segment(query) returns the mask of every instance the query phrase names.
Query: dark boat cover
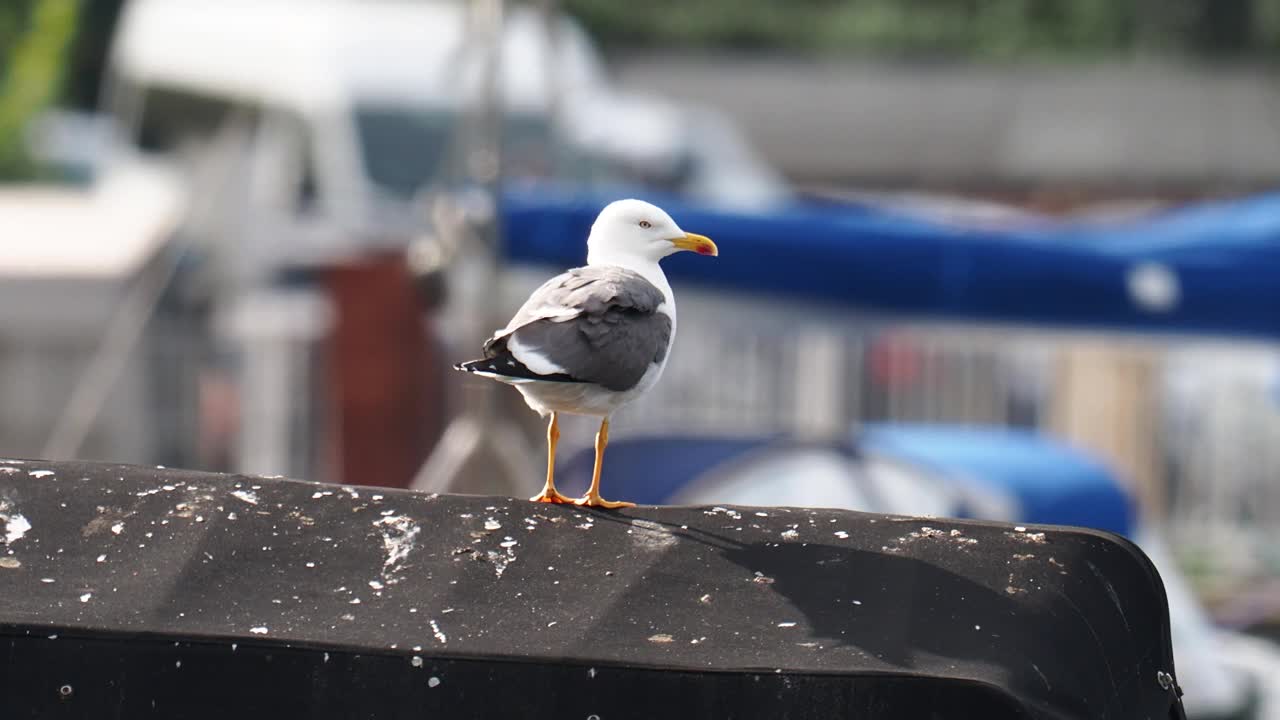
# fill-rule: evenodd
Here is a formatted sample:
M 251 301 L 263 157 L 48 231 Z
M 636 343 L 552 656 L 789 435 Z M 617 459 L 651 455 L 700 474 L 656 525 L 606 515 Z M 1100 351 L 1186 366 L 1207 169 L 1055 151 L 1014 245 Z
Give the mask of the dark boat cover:
M 493 497 L 427 495 L 403 491 L 101 464 L 0 461 L 0 718 L 597 718 L 1181 718 L 1163 587 L 1153 567 L 1135 546 L 1111 534 L 1058 527 L 1006 525 L 791 508 L 649 507 L 607 513 Z

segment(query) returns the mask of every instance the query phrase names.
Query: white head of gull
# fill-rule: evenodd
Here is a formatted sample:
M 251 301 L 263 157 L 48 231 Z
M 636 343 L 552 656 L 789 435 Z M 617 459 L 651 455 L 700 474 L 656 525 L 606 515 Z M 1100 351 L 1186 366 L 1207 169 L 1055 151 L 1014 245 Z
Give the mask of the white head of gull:
M 574 268 L 547 281 L 531 295 L 507 325 L 484 344 L 484 358 L 460 364 L 456 368 L 515 386 L 532 409 L 549 418 L 547 474 L 544 489 L 531 500 L 609 508 L 624 507 L 632 503 L 606 501 L 599 494 L 601 463 L 608 440 L 609 418 L 616 410 L 645 392 L 658 381 L 666 364 L 676 327 L 675 299 L 659 260 L 677 252 L 690 251 L 714 257 L 719 249 L 708 237 L 686 232 L 662 209 L 638 199 L 611 202 L 598 216 L 589 234 L 587 266 Z M 557 492 L 554 485 L 554 455 L 559 434 L 557 414 L 561 412 L 601 417 L 592 482 L 587 494 L 575 501 Z

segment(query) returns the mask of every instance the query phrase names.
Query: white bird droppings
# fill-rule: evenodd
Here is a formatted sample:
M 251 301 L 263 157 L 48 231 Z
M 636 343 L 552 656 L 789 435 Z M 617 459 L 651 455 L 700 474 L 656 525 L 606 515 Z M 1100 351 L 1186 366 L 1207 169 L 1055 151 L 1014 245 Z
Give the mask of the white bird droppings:
M 92 594 L 87 592 L 79 596 L 80 602 L 86 603 L 92 598 Z
M 487 551 L 485 557 L 492 565 L 497 577 L 501 578 L 509 564 L 516 559 L 514 544 L 509 546 L 504 545 L 505 554 L 492 550 Z
M 5 508 L 0 504 L 0 521 L 3 521 L 5 545 L 9 545 L 24 537 L 25 535 L 32 527 L 29 521 L 21 514 L 6 514 L 3 512 Z
M 1025 527 L 1015 527 L 1015 532 L 1005 532 L 1006 537 L 1028 544 L 1046 544 L 1046 534 L 1043 532 L 1027 532 Z
M 423 660 L 421 656 L 416 655 L 412 657 L 411 662 L 412 666 L 416 668 L 421 668 L 423 665 Z
M 428 679 L 428 685 L 430 688 L 434 688 L 440 685 L 441 681 L 438 677 L 434 676 Z
M 488 531 L 494 531 L 499 529 L 502 527 L 500 522 L 491 517 L 485 520 L 484 529 Z
M 110 531 L 114 534 L 118 535 L 122 533 L 124 528 L 124 522 L 116 522 L 110 527 Z
M 250 505 L 258 505 L 258 498 L 255 492 L 243 490 L 236 490 L 231 492 L 232 496 Z
M 793 621 L 788 621 L 786 622 L 781 622 L 777 623 L 777 627 L 782 628 L 789 628 L 794 627 L 798 624 Z
M 419 525 L 410 518 L 393 514 L 381 517 L 372 524 L 381 531 L 384 552 L 386 556 L 382 572 L 382 581 L 387 584 L 394 584 L 400 581 L 395 575 L 402 567 L 405 560 L 414 547 L 421 529 Z
M 436 621 L 434 619 L 429 622 L 436 640 L 443 644 L 447 644 L 447 636 L 442 631 Z
M 848 532 L 841 530 L 842 531 L 837 531 L 833 533 L 834 536 L 841 539 L 847 539 L 849 536 Z
M 267 634 L 270 630 L 265 626 L 258 626 L 250 629 L 251 634 L 260 634 L 258 635 Z M 327 655 L 326 658 L 327 661 Z
M 671 643 L 674 639 L 670 634 L 662 633 L 652 635 L 648 639 L 648 641 L 654 643 Z
M 21 514 L 16 511 L 10 502 L 0 498 L 0 527 L 3 531 L 4 544 L 9 545 L 23 537 L 32 527 L 28 520 Z
M 28 473 L 31 477 L 40 478 L 46 477 L 54 475 L 54 472 L 49 470 L 33 470 Z

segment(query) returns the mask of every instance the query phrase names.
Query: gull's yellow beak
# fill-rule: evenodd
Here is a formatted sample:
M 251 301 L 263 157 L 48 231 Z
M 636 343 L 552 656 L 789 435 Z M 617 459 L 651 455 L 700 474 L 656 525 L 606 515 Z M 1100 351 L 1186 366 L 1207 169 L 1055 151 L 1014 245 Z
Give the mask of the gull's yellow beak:
M 718 256 L 718 249 L 716 245 L 712 240 L 705 236 L 692 233 L 689 233 L 682 237 L 671 240 L 673 246 L 679 250 L 692 251 L 702 255 Z

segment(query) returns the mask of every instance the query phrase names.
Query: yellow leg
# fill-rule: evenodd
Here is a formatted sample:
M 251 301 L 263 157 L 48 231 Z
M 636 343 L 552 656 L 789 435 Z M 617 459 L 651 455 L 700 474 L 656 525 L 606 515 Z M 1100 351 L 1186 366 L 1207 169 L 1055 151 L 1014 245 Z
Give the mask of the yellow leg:
M 604 450 L 608 442 L 608 430 L 609 422 L 607 416 L 602 422 L 600 429 L 596 436 L 595 451 L 595 458 L 592 482 L 586 495 L 574 501 L 575 505 L 612 509 L 626 507 L 634 507 L 634 503 L 622 501 L 607 501 L 600 496 L 599 489 Z
M 554 485 L 554 469 L 556 448 L 560 434 L 558 426 L 558 419 L 556 413 L 552 411 L 547 431 L 548 452 L 546 480 L 542 492 L 530 499 L 536 502 L 563 504 L 573 503 L 572 499 L 557 492 Z

